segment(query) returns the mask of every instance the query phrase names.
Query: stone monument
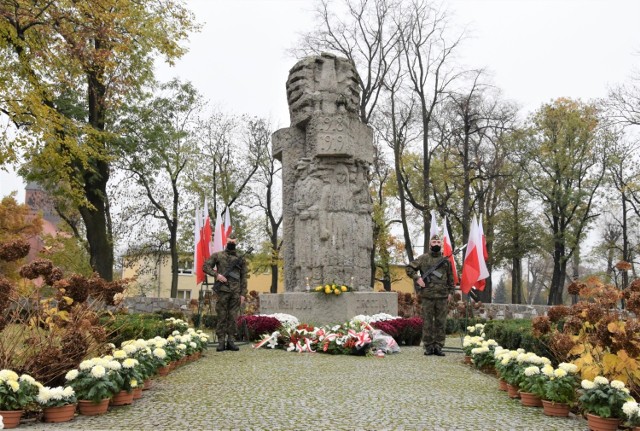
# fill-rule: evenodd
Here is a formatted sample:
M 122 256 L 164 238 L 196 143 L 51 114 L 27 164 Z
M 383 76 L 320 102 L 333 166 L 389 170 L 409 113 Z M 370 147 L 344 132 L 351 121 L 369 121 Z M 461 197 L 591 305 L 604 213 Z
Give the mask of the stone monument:
M 290 71 L 286 85 L 290 114 L 291 126 L 274 132 L 272 139 L 274 157 L 281 162 L 283 179 L 283 248 L 285 293 L 260 295 L 260 308 L 262 314 L 283 313 L 292 314 L 302 322 L 321 324 L 344 322 L 359 314 L 371 315 L 383 312 L 397 316 L 397 293 L 374 293 L 371 281 L 371 254 L 373 249 L 372 204 L 369 192 L 369 170 L 373 157 L 373 136 L 371 128 L 361 122 L 358 115 L 359 90 L 355 66 L 347 59 L 327 54 L 300 60 Z M 304 293 L 319 285 L 332 283 L 349 285 L 355 290 L 340 296 Z
M 346 284 L 358 291 L 372 290 L 371 281 L 372 222 L 371 217 L 372 206 L 369 190 L 369 168 L 373 159 L 372 129 L 359 120 L 359 90 L 355 68 L 349 60 L 327 54 L 300 60 L 290 71 L 286 86 L 291 120 L 291 126 L 273 133 L 273 155 L 282 163 L 283 183 L 283 222 L 284 274 L 286 291 L 303 291 L 321 284 L 331 283 Z

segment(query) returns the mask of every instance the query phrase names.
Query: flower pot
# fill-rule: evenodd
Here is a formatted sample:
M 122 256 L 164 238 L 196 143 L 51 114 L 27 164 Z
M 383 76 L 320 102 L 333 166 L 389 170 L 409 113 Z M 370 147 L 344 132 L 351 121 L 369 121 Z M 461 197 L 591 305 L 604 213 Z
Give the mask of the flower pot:
M 498 387 L 500 391 L 506 391 L 508 390 L 507 386 L 507 382 L 503 379 L 499 379 L 499 387 Z
M 159 367 L 157 370 L 158 375 L 163 376 L 167 376 L 171 370 L 172 369 L 171 366 L 162 366 L 164 367 Z
M 98 415 L 103 414 L 107 412 L 110 400 L 111 399 L 107 398 L 95 403 L 90 400 L 78 400 L 78 409 L 80 414 L 85 415 Z
M 508 396 L 511 398 L 516 399 L 514 398 L 519 398 L 519 390 L 517 386 L 512 386 L 514 385 L 507 384 L 507 388 Z
M 72 420 L 74 417 L 76 409 L 76 404 L 68 404 L 68 405 L 53 407 L 49 407 L 43 408 L 43 418 L 44 422 L 56 423 L 61 422 L 66 422 Z
M 465 355 L 464 358 L 464 363 L 466 364 L 470 364 L 468 365 L 472 364 L 472 360 L 471 362 L 472 357 L 470 356 Z
M 112 397 L 110 405 L 114 406 L 118 406 L 129 405 L 133 403 L 134 396 L 133 392 L 127 392 L 126 390 L 122 390 L 116 394 Z
M 567 417 L 569 414 L 570 409 L 568 403 L 558 403 L 551 401 L 546 400 L 542 400 L 543 409 L 543 413 L 548 416 Z
M 523 392 L 521 390 L 520 394 L 520 398 L 522 406 L 531 407 L 542 407 L 542 402 L 541 398 L 537 395 L 533 393 Z
M 137 387 L 132 391 L 134 400 L 139 399 L 142 397 L 142 392 L 143 388 L 141 387 Z
M 153 382 L 151 379 L 147 379 L 146 381 L 145 379 L 142 389 L 144 391 L 148 390 L 153 386 Z
M 4 428 L 6 429 L 15 428 L 19 425 L 20 419 L 23 413 L 23 410 L 13 410 L 11 411 L 0 411 L 0 416 L 3 416 Z
M 619 418 L 603 418 L 599 416 L 587 413 L 587 418 L 588 426 L 591 431 L 613 431 L 617 430 L 619 425 L 621 421 Z

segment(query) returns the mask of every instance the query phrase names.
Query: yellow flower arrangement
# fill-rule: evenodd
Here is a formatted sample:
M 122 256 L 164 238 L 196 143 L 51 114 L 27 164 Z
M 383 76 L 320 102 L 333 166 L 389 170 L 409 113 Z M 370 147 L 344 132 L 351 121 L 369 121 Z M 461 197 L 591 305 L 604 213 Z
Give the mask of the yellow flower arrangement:
M 331 284 L 320 285 L 314 288 L 314 292 L 319 293 L 323 293 L 327 295 L 331 295 L 332 294 L 338 296 L 345 292 L 351 291 L 351 287 L 344 285 L 333 283 Z

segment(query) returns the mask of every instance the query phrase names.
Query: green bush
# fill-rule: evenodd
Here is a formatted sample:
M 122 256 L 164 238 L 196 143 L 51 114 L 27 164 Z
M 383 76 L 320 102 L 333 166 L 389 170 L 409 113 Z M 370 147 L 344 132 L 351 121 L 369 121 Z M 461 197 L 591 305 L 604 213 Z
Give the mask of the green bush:
M 522 348 L 529 352 L 533 352 L 539 356 L 544 356 L 554 361 L 554 357 L 544 342 L 533 335 L 531 321 L 527 319 L 511 319 L 509 320 L 493 320 L 486 323 L 484 329 L 485 335 L 485 339 L 493 339 L 501 346 L 506 349 L 513 350 Z
M 178 319 L 185 320 L 185 316 L 183 312 L 178 310 L 158 310 L 153 313 L 159 315 L 162 320 L 169 318 L 173 318 Z
M 104 322 L 109 339 L 108 341 L 118 346 L 124 341 L 132 339 L 136 339 L 140 338 L 147 339 L 157 336 L 166 336 L 166 331 L 164 319 L 159 314 L 153 313 L 137 313 L 135 314 L 123 314 L 115 315 L 113 320 Z

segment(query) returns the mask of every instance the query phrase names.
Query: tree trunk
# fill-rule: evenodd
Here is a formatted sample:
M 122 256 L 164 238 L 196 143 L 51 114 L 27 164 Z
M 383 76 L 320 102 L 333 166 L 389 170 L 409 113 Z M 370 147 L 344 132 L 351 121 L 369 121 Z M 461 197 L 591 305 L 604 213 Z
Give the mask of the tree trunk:
M 565 252 L 564 245 L 556 240 L 554 255 L 554 266 L 550 292 L 548 301 L 548 305 L 559 305 L 563 303 L 563 294 L 566 272 L 567 261 L 565 258 Z
M 515 256 L 512 260 L 512 268 L 511 272 L 512 282 L 512 304 L 522 304 L 522 263 L 521 258 Z

